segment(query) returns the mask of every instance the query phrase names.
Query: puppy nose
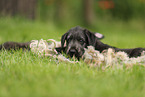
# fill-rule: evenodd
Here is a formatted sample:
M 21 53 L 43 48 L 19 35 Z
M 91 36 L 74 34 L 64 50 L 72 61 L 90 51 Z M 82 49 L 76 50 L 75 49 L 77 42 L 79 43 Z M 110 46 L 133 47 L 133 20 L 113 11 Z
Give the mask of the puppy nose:
M 71 54 L 72 53 L 76 53 L 76 50 L 74 49 L 70 49 Z
M 74 49 L 70 49 L 70 53 L 71 53 L 75 54 L 76 52 L 76 50 Z

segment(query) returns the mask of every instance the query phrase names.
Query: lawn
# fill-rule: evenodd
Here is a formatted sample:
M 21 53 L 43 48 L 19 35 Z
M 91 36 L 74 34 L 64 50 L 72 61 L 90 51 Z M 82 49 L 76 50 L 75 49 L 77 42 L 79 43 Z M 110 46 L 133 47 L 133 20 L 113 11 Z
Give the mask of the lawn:
M 1 51 L 0 54 L 0 97 L 47 97 L 45 96 L 54 97 L 113 97 L 145 97 L 145 68 L 140 66 L 135 66 L 130 69 L 108 69 L 104 71 L 94 67 L 90 67 L 86 64 L 82 62 L 75 64 L 70 64 L 62 62 L 57 62 L 56 60 L 46 57 L 41 58 L 31 52 L 24 52 L 20 50 L 15 52 L 7 51 Z M 54 23 L 45 23 L 38 21 L 31 21 L 22 19 L 0 18 L 0 43 L 8 41 L 26 42 L 35 39 L 39 40 L 40 39 L 51 39 L 49 38 L 55 39 L 59 41 L 63 33 L 64 33 L 70 28 L 78 24 L 67 25 L 63 27 L 59 27 L 54 25 Z M 105 35 L 105 39 L 101 40 L 105 43 L 122 48 L 145 47 L 145 25 L 143 21 L 137 20 L 133 20 L 129 22 L 113 21 L 98 20 L 96 24 L 96 28 L 87 28 L 92 31 L 96 31 L 101 33 Z

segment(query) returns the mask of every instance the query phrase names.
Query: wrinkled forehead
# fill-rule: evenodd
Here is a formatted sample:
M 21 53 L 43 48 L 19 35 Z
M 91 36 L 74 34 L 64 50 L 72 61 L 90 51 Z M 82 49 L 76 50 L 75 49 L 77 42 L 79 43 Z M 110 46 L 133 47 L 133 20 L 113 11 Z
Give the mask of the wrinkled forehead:
M 68 35 L 67 38 L 68 40 L 69 38 L 76 39 L 81 38 L 85 39 L 85 33 L 81 30 L 74 30 L 76 31 L 70 30 Z

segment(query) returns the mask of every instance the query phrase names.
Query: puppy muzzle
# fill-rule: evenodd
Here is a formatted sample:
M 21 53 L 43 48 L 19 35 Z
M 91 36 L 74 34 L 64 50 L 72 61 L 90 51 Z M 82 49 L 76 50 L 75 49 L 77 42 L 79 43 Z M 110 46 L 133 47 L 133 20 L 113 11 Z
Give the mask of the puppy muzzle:
M 79 59 L 82 55 L 83 54 L 82 50 L 81 50 L 74 48 L 68 48 L 66 53 L 71 57 L 75 56 L 78 60 L 79 60 Z

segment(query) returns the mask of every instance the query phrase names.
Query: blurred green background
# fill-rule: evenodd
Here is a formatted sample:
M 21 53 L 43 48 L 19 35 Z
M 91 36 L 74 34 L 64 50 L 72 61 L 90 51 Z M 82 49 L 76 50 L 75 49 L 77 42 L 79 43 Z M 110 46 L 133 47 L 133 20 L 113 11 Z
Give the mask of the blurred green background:
M 143 44 L 145 44 L 144 40 L 145 32 L 145 0 L 0 0 L 0 43 L 2 43 L 6 41 L 16 41 L 20 42 L 29 41 L 33 39 L 39 39 L 44 38 L 42 39 L 54 38 L 52 39 L 60 40 L 62 34 L 64 33 L 71 28 L 79 25 L 88 29 L 92 31 L 93 32 L 99 32 L 105 35 L 105 39 L 102 41 L 108 44 L 111 44 L 120 47 L 137 47 L 135 46 L 145 47 Z M 16 38 L 17 35 L 17 40 Z
M 39 20 L 45 22 L 50 22 L 56 24 L 61 24 L 61 26 L 65 26 L 75 24 L 73 25 L 93 26 L 100 18 L 103 19 L 105 18 L 110 19 L 116 20 L 116 19 L 124 21 L 128 21 L 132 19 L 133 18 L 139 18 L 144 20 L 145 14 L 145 0 L 0 0 L 0 12 L 1 16 L 19 16 L 35 20 Z
M 61 36 L 71 28 L 75 26 L 79 25 L 88 29 L 93 32 L 99 32 L 106 36 L 101 41 L 104 43 L 120 48 L 124 48 L 145 47 L 145 0 L 0 0 L 0 44 L 8 41 L 25 42 L 33 40 L 48 39 L 54 39 L 60 41 Z M 76 64 L 70 64 L 62 62 L 58 62 L 54 59 L 50 59 L 47 57 L 40 58 L 40 57 L 29 52 L 16 51 L 15 53 L 3 51 L 0 54 L 0 97 L 67 97 L 145 97 L 145 68 L 141 66 L 136 65 L 130 69 L 121 69 L 123 70 L 112 68 L 105 70 L 107 71 L 102 71 L 98 68 L 92 68 L 90 67 L 82 61 Z

